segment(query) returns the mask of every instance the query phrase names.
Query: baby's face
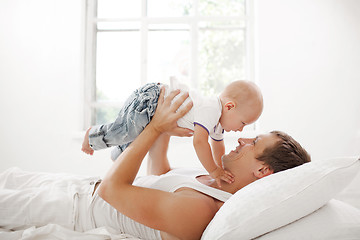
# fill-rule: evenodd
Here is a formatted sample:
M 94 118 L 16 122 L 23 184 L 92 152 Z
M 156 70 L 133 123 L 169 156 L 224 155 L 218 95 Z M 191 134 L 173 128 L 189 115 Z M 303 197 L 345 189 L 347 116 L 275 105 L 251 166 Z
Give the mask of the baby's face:
M 251 124 L 256 121 L 259 117 L 261 113 L 261 109 L 257 110 L 253 108 L 247 107 L 242 107 L 241 109 L 235 108 L 233 108 L 229 110 L 226 109 L 224 110 L 220 119 L 220 123 L 223 129 L 228 132 L 231 131 L 242 131 L 245 126 Z

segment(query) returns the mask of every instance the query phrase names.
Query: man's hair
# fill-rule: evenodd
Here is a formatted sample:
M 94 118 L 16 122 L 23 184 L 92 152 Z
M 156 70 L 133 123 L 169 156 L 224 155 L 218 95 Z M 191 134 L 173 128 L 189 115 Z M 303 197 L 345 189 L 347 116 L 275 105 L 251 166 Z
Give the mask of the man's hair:
M 299 143 L 286 133 L 279 131 L 272 131 L 271 133 L 276 135 L 279 139 L 273 146 L 266 148 L 260 156 L 257 156 L 257 159 L 264 162 L 274 173 L 289 169 L 303 164 L 311 161 L 311 157 L 303 147 Z

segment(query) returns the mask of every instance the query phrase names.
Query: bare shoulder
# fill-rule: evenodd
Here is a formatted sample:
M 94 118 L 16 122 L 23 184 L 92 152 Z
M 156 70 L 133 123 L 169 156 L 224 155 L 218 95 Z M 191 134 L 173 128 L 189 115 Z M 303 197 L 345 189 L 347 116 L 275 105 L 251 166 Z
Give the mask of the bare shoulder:
M 219 206 L 213 198 L 196 191 L 192 189 L 183 189 L 183 190 L 176 192 L 178 204 L 178 208 L 173 210 L 177 212 L 173 212 L 174 216 L 183 216 L 177 219 L 178 224 L 174 227 L 178 228 L 174 232 L 178 233 L 177 236 L 181 239 L 200 239 L 203 232 L 218 210 Z
M 199 192 L 196 190 L 190 188 L 184 187 L 185 188 L 181 188 L 176 191 L 175 194 L 182 198 L 186 198 L 191 199 L 195 202 L 194 203 L 190 205 L 193 205 L 197 207 L 208 208 L 208 210 L 212 212 L 215 211 L 215 214 L 219 208 L 219 207 L 216 200 L 213 198 L 209 196 Z
M 184 198 L 188 198 L 190 201 L 190 205 L 188 200 L 189 208 L 193 208 L 194 212 L 198 212 L 203 213 L 200 215 L 206 216 L 205 212 L 206 213 L 207 213 L 211 220 L 218 210 L 219 208 L 216 203 L 216 202 L 213 198 L 201 193 L 197 192 L 195 190 L 191 190 L 195 193 L 188 193 L 182 192 L 184 193 L 178 193 L 184 197 Z

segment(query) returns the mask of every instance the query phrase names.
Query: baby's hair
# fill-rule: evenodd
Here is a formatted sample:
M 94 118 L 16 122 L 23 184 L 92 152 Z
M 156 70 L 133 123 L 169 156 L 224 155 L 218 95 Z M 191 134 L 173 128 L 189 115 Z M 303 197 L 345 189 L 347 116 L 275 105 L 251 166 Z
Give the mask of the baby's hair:
M 259 100 L 260 100 L 262 104 L 262 95 L 260 90 L 258 86 L 254 83 L 249 81 L 241 80 L 236 80 L 238 81 L 234 81 L 227 85 L 221 94 L 221 96 L 227 99 L 231 100 L 235 102 L 236 105 L 241 104 L 253 98 L 253 96 L 259 96 Z

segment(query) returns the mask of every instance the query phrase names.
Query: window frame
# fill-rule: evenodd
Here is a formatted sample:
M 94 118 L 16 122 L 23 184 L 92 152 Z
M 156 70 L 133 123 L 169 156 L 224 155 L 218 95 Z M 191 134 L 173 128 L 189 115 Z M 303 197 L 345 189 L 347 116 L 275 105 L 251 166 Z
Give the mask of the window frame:
M 146 4 L 147 0 L 141 0 L 141 17 L 135 18 L 97 18 L 97 0 L 85 0 L 84 9 L 85 20 L 84 27 L 84 69 L 83 73 L 84 83 L 84 109 L 83 130 L 93 125 L 96 119 L 95 110 L 102 107 L 121 107 L 123 103 L 119 102 L 110 102 L 112 101 L 100 102 L 96 101 L 96 48 L 97 32 L 106 31 L 113 31 L 111 30 L 97 30 L 97 23 L 106 22 L 120 22 L 141 21 L 140 33 L 141 37 L 140 58 L 140 67 L 141 85 L 146 84 L 148 75 L 147 70 L 147 44 L 148 40 L 147 36 L 148 28 L 150 24 L 186 23 L 190 25 L 190 37 L 191 41 L 190 60 L 190 77 L 193 81 L 191 83 L 193 88 L 197 88 L 198 84 L 198 70 L 196 66 L 198 59 L 198 32 L 199 34 L 198 22 L 201 21 L 241 20 L 245 22 L 244 30 L 245 34 L 245 78 L 250 81 L 257 82 L 255 78 L 254 35 L 254 3 L 250 0 L 245 0 L 245 15 L 242 17 L 207 17 L 195 16 L 173 17 L 146 17 Z M 197 13 L 197 0 L 194 0 L 193 10 Z M 257 124 L 254 124 L 253 130 L 255 130 Z

